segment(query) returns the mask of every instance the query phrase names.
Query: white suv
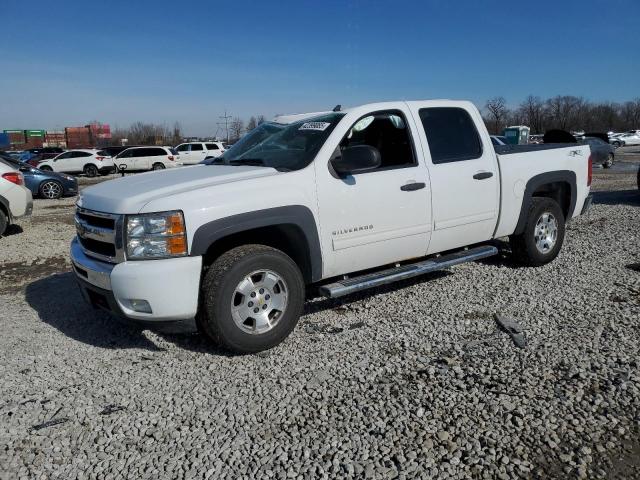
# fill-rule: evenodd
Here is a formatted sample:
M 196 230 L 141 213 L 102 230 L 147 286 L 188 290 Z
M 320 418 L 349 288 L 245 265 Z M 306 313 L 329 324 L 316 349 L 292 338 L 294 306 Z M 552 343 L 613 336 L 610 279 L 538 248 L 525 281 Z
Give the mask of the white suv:
M 4 234 L 7 228 L 12 222 L 14 218 L 30 215 L 33 207 L 32 196 L 31 191 L 24 186 L 24 178 L 22 174 L 9 164 L 0 159 L 0 237 Z
M 77 149 L 75 150 L 70 150 L 60 154 L 52 159 L 45 160 L 39 163 L 36 167 L 42 170 L 76 174 L 83 173 L 89 177 L 94 177 L 100 174 L 107 174 L 116 171 L 112 157 L 103 151 L 94 149 Z
M 173 168 L 183 165 L 178 154 L 172 147 L 133 147 L 125 150 L 119 154 L 114 158 L 114 162 L 118 170 L 135 171 L 162 170 L 166 168 Z
M 175 149 L 180 155 L 184 164 L 187 165 L 197 164 L 209 157 L 219 157 L 224 153 L 225 149 L 221 142 L 190 142 L 178 145 Z

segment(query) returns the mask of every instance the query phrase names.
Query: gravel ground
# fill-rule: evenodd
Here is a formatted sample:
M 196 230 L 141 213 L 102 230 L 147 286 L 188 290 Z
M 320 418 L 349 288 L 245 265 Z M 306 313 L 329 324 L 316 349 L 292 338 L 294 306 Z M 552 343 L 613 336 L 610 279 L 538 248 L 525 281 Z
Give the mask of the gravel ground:
M 400 478 L 640 478 L 640 250 L 640 195 L 635 189 L 635 177 L 622 169 L 619 173 L 599 170 L 595 174 L 596 203 L 589 214 L 569 224 L 565 245 L 557 260 L 541 269 L 516 268 L 507 255 L 337 301 L 311 300 L 298 327 L 284 345 L 254 356 L 227 356 L 196 335 L 154 332 L 120 324 L 107 314 L 91 310 L 81 299 L 69 269 L 66 250 L 73 235 L 72 215 L 74 199 L 37 201 L 33 216 L 0 241 L 0 373 L 0 478 Z M 510 337 L 497 329 L 493 314 L 497 312 L 517 320 L 524 329 L 526 348 L 517 348 Z M 640 163 L 640 155 L 626 154 L 625 163 Z

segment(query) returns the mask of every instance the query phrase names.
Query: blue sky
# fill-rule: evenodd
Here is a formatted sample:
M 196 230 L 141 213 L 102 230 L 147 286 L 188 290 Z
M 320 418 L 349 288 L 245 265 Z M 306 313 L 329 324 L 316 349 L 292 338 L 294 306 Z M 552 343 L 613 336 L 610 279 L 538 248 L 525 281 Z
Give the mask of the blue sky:
M 77 1 L 2 0 L 0 39 L 0 128 L 61 128 L 94 120 L 122 126 L 138 120 L 169 124 L 179 120 L 187 134 L 210 135 L 216 132 L 216 123 L 225 110 L 246 120 L 251 115 L 314 111 L 380 100 L 440 98 L 470 99 L 481 107 L 487 98 L 501 94 L 514 106 L 530 93 L 544 97 L 567 93 L 597 100 L 625 101 L 640 96 L 640 6 L 636 0 L 504 2 L 463 0 L 403 1 L 348 0 L 342 1 L 152 1 L 140 0 L 100 2 L 93 0 Z

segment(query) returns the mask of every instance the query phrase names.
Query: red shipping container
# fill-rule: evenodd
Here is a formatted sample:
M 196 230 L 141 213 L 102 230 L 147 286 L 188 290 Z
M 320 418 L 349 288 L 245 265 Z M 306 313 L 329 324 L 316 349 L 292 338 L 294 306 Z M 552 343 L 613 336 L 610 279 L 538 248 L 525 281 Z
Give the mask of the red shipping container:
M 38 148 L 42 148 L 43 146 L 43 138 L 41 137 L 27 137 L 27 141 L 24 145 L 23 149 Z
M 110 126 L 107 124 L 99 124 L 95 124 L 87 125 L 87 128 L 89 128 L 94 139 L 110 139 L 111 135 Z

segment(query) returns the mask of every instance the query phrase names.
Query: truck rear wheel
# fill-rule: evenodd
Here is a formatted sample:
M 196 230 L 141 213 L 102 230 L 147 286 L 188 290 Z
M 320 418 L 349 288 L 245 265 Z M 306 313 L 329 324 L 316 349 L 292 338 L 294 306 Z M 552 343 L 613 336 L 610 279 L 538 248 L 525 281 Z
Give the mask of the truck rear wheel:
M 305 287 L 301 272 L 293 260 L 281 251 L 262 245 L 245 245 L 233 249 L 220 256 L 211 266 L 206 273 L 202 285 L 200 306 L 197 319 L 198 327 L 212 340 L 227 349 L 237 353 L 251 353 L 269 349 L 281 343 L 295 327 L 301 314 L 304 301 Z
M 524 230 L 521 234 L 510 236 L 510 242 L 513 253 L 517 261 L 529 266 L 540 266 L 550 262 L 557 257 L 563 243 L 565 231 L 565 221 L 563 213 L 557 202 L 550 198 L 534 197 L 531 202 Z

